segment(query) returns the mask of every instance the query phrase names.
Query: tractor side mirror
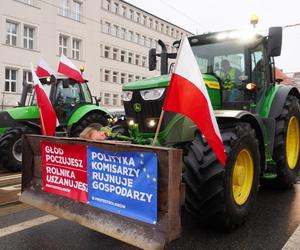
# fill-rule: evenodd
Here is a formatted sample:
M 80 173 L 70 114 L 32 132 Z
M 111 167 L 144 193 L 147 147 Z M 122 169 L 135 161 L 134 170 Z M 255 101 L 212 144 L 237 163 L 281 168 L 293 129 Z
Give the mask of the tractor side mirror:
M 153 48 L 149 50 L 148 59 L 149 71 L 152 71 L 156 69 L 156 50 L 157 49 Z
M 270 27 L 269 30 L 268 47 L 268 55 L 269 57 L 273 57 L 280 56 L 281 52 L 282 42 L 282 27 Z

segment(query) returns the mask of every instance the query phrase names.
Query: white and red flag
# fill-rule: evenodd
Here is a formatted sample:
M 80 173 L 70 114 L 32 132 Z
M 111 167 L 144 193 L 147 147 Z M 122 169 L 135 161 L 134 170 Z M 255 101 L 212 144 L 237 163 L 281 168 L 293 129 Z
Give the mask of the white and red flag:
M 31 64 L 31 68 L 33 80 L 33 85 L 35 89 L 38 107 L 39 107 L 40 115 L 41 126 L 42 130 L 42 134 L 50 136 L 53 136 L 55 133 L 56 126 L 58 123 L 57 116 L 56 118 L 56 113 L 49 99 L 47 94 L 44 89 L 39 79 L 34 70 L 32 65 Z
M 51 75 L 56 76 L 56 73 L 55 72 L 44 59 L 40 58 L 39 63 L 35 72 L 36 72 L 36 75 L 40 78 L 46 77 L 50 77 Z
M 76 67 L 67 57 L 62 54 L 60 60 L 58 68 L 58 72 L 70 78 L 82 83 L 83 82 L 85 82 L 85 80 L 82 76 L 81 73 Z
M 164 102 L 163 107 L 164 110 L 183 114 L 191 119 L 199 128 L 207 140 L 222 165 L 225 166 L 226 162 L 226 156 L 222 140 L 219 129 L 208 94 L 203 78 L 189 43 L 187 37 L 183 37 L 180 48 L 179 49 L 175 66 Z

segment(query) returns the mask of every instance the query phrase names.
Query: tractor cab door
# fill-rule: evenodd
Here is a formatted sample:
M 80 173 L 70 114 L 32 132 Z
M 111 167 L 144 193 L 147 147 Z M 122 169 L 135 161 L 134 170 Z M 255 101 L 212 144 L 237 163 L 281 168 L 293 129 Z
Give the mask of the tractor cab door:
M 257 113 L 260 110 L 262 103 L 270 85 L 272 85 L 271 81 L 270 72 L 269 62 L 267 58 L 265 49 L 264 48 L 263 43 L 260 43 L 260 44 L 250 51 L 251 65 L 250 82 L 255 84 L 256 86 L 256 90 L 252 94 L 252 98 L 254 102 L 256 105 L 256 109 Z
M 66 124 L 69 118 L 72 114 L 78 107 L 87 103 L 92 103 L 92 99 L 86 83 L 80 83 L 76 82 L 71 79 L 58 79 L 57 82 L 53 97 L 54 98 L 53 103 L 58 119 L 61 124 Z

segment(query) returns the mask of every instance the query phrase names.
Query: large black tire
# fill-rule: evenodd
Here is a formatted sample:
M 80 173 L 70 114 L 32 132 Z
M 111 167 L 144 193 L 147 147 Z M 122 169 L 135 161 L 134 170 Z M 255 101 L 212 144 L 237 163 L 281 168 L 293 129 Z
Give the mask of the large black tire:
M 7 131 L 0 139 L 0 162 L 2 166 L 8 170 L 13 172 L 17 172 L 21 170 L 22 160 L 22 135 L 25 134 L 40 134 L 40 131 L 37 129 L 35 129 L 25 126 L 24 127 L 14 128 Z
M 299 129 L 300 121 L 300 107 L 298 98 L 294 96 L 288 96 L 285 103 L 281 114 L 276 120 L 276 127 L 274 149 L 273 154 L 273 158 L 276 163 L 277 177 L 275 182 L 279 187 L 284 188 L 291 188 L 296 181 L 296 177 L 299 175 L 300 161 L 299 150 L 300 152 L 300 138 L 299 140 L 300 133 Z M 289 128 L 289 124 L 291 125 Z
M 193 215 L 204 222 L 210 223 L 210 225 L 220 226 L 229 229 L 235 228 L 241 225 L 247 217 L 256 198 L 260 171 L 260 156 L 258 142 L 254 131 L 248 123 L 238 123 L 236 124 L 223 125 L 221 133 L 227 156 L 226 167 L 222 166 L 206 140 L 200 132 L 197 133 L 193 142 L 187 146 L 187 153 L 184 158 L 185 168 L 183 178 L 186 184 L 186 209 Z M 233 177 L 234 170 L 240 166 L 236 163 L 237 157 L 241 166 L 241 156 L 244 156 L 245 152 L 248 152 L 249 158 L 252 163 L 250 168 L 253 169 L 252 182 L 250 181 L 248 185 L 248 190 L 243 202 L 234 197 L 233 186 L 233 178 L 236 182 L 237 177 Z
M 73 137 L 79 137 L 80 133 L 87 127 L 92 124 L 97 124 L 100 126 L 106 126 L 108 125 L 108 121 L 106 117 L 100 113 L 91 112 L 93 113 L 89 113 L 86 115 L 80 120 L 75 124 L 72 127 L 70 132 L 70 136 Z

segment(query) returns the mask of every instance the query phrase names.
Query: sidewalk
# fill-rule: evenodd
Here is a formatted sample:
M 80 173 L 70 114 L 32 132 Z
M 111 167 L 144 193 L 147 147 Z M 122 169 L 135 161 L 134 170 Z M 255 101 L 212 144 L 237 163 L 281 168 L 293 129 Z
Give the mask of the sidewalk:
M 286 243 L 282 249 L 285 250 L 296 250 L 300 249 L 300 224 L 298 227 Z

